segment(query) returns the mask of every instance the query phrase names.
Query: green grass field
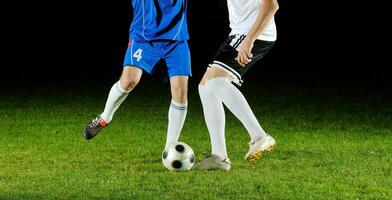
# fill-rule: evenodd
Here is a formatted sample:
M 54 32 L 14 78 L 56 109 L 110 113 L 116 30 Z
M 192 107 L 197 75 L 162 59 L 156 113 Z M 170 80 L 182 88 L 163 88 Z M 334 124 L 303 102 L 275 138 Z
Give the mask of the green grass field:
M 391 90 L 386 88 L 375 91 L 371 89 L 341 88 L 338 84 L 330 87 L 280 84 L 274 86 L 270 82 L 253 88 L 250 84 L 244 86 L 243 91 L 265 129 L 276 138 L 278 145 L 274 151 L 264 156 L 262 160 L 252 163 L 242 160 L 248 148 L 249 136 L 238 120 L 227 111 L 226 135 L 229 155 L 233 164 L 232 171 L 204 171 L 172 172 L 165 170 L 160 161 L 166 135 L 167 113 L 170 99 L 168 88 L 152 82 L 136 88 L 119 110 L 110 126 L 92 141 L 84 141 L 82 131 L 86 123 L 102 110 L 112 83 L 93 83 L 79 85 L 68 84 L 49 87 L 37 86 L 26 86 L 22 91 L 9 87 L 0 90 L 0 199 L 274 199 L 392 199 L 392 99 Z M 210 142 L 195 87 L 191 87 L 188 116 L 180 139 L 193 147 L 198 161 L 210 150 Z

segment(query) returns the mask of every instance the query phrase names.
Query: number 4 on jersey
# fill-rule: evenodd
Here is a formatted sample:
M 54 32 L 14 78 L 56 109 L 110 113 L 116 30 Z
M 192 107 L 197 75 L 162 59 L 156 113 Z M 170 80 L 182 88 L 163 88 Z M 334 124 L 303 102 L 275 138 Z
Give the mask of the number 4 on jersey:
M 138 49 L 133 55 L 133 57 L 137 59 L 138 63 L 142 58 L 142 54 L 143 50 L 142 49 Z

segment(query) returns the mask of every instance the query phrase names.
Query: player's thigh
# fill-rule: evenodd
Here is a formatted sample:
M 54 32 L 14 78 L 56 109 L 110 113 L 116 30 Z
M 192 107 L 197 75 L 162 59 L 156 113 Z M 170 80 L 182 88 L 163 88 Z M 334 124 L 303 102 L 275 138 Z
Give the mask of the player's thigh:
M 211 68 L 207 68 L 207 69 L 203 76 L 201 81 L 200 82 L 201 85 L 205 85 L 207 81 L 212 79 L 216 77 L 227 77 L 231 82 L 233 79 L 233 77 L 228 73 L 226 71 L 216 67 L 209 67 Z

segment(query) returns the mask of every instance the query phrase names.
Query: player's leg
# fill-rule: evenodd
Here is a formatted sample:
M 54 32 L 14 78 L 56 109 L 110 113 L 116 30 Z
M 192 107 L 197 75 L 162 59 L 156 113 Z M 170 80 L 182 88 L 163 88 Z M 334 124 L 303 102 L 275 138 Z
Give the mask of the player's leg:
M 205 158 L 199 162 L 195 164 L 195 169 L 214 169 L 231 170 L 231 163 L 228 157 L 226 148 L 225 135 L 225 115 L 222 100 L 216 96 L 212 90 L 206 87 L 206 83 L 207 81 L 216 77 L 227 77 L 228 79 L 232 79 L 230 75 L 225 72 L 225 71 L 214 68 L 208 68 L 203 77 L 199 85 L 199 94 L 201 101 L 203 109 L 204 118 L 210 135 L 211 147 L 211 155 Z
M 256 143 L 260 141 L 269 145 L 275 142 L 272 137 L 268 136 L 262 128 L 242 93 L 232 84 L 232 82 L 241 83 L 241 74 L 244 74 L 254 63 L 265 55 L 272 46 L 273 44 L 268 43 L 258 44 L 260 43 L 255 44 L 255 52 L 251 52 L 255 55 L 253 61 L 244 68 L 235 61 L 235 58 L 238 52 L 234 50 L 236 48 L 231 44 L 238 44 L 238 42 L 233 41 L 238 37 L 229 37 L 225 44 L 220 48 L 214 62 L 209 66 L 211 67 L 205 74 L 200 84 L 213 94 L 213 96 L 224 103 L 228 108 L 242 123 L 247 130 L 251 138 L 250 146 L 250 150 L 246 156 L 246 159 L 251 160 L 260 158 L 260 150 L 263 145 L 257 144 L 257 149 L 254 148 Z M 211 132 L 210 133 L 212 141 L 216 135 L 220 135 L 223 133 Z M 223 151 L 224 147 L 216 145 L 218 146 L 215 148 L 219 148 Z M 211 116 L 206 115 L 206 122 Z M 263 141 L 268 139 L 268 142 Z
M 91 139 L 97 135 L 107 124 L 111 122 L 114 114 L 124 100 L 125 100 L 129 93 L 139 82 L 143 72 L 141 69 L 134 67 L 128 66 L 123 68 L 123 71 L 120 80 L 113 85 L 109 93 L 105 106 L 103 113 L 99 115 L 87 125 L 84 131 L 84 137 L 87 139 Z
M 171 94 L 172 98 L 169 109 L 168 116 L 168 126 L 167 133 L 166 146 L 173 142 L 177 142 L 185 120 L 187 112 L 187 104 L 188 106 L 187 100 L 188 80 L 188 76 L 176 76 L 170 78 Z
M 211 154 L 201 161 L 195 164 L 194 168 L 199 169 L 216 169 L 231 170 L 231 164 L 227 154 L 226 148 L 225 137 L 225 115 L 222 101 L 215 97 L 212 92 L 207 89 L 203 83 L 199 83 L 199 95 L 202 103 L 204 116 L 207 127 L 210 134 L 211 148 Z M 210 75 L 206 73 L 205 75 Z
M 125 55 L 123 72 L 121 76 L 120 81 L 114 84 L 109 93 L 107 101 L 105 107 L 104 112 L 88 124 L 84 131 L 84 135 L 86 139 L 90 139 L 97 135 L 99 131 L 109 123 L 112 119 L 114 114 L 121 104 L 124 101 L 128 94 L 139 82 L 144 69 L 148 73 L 152 72 L 155 65 L 160 59 L 159 50 L 156 50 L 152 44 L 148 42 L 136 42 L 131 39 L 127 50 Z
M 171 42 L 167 43 L 165 49 L 167 53 L 164 57 L 165 62 L 166 62 L 170 79 L 171 92 L 172 98 L 169 109 L 168 116 L 168 126 L 167 133 L 166 146 L 171 143 L 177 141 L 181 132 L 186 117 L 187 111 L 187 107 L 188 103 L 187 99 L 188 85 L 188 80 L 191 75 L 190 54 L 188 45 L 186 41 L 180 41 L 176 42 Z
M 211 148 L 211 153 L 221 158 L 222 160 L 228 158 L 226 149 L 225 136 L 225 115 L 222 101 L 214 96 L 213 92 L 207 89 L 205 85 L 205 81 L 208 77 L 214 73 L 208 73 L 206 72 L 203 77 L 202 81 L 200 83 L 198 88 L 199 90 L 199 94 L 201 101 L 203 109 L 204 118 L 210 135 L 211 144 L 212 150 Z M 220 75 L 226 75 L 224 72 Z M 206 71 L 212 70 L 216 70 L 214 69 L 210 69 Z
M 106 123 L 110 123 L 112 119 L 114 114 L 124 100 L 125 100 L 129 93 L 139 82 L 141 78 L 143 72 L 140 68 L 129 66 L 123 68 L 123 72 L 119 81 L 114 84 L 109 93 L 105 108 L 102 114 L 101 115 L 102 118 Z
M 207 80 L 202 80 L 202 82 L 205 82 L 205 87 L 215 95 L 217 99 L 221 100 L 227 107 L 243 124 L 249 133 L 252 139 L 256 140 L 267 135 L 258 122 L 248 103 L 243 95 L 231 82 L 232 78 L 224 71 L 218 68 L 213 67 L 207 71 Z
M 251 150 L 247 153 L 246 158 L 248 160 L 255 160 L 260 158 L 262 153 L 259 149 L 267 150 L 271 150 L 275 142 L 263 129 L 255 116 L 248 103 L 243 95 L 231 82 L 232 77 L 228 78 L 228 74 L 221 69 L 213 67 L 207 72 L 207 79 L 201 81 L 205 83 L 205 88 L 209 91 L 218 99 L 224 103 L 227 107 L 242 123 L 251 137 L 250 146 Z M 222 133 L 211 133 L 210 131 L 211 140 L 214 140 L 215 135 L 222 135 Z M 222 152 L 225 148 L 222 146 L 216 145 L 216 148 L 220 148 Z M 212 116 L 205 115 L 206 121 Z M 225 74 L 222 77 L 222 73 Z M 203 108 L 205 105 L 203 102 Z M 261 144 L 253 145 L 257 143 Z

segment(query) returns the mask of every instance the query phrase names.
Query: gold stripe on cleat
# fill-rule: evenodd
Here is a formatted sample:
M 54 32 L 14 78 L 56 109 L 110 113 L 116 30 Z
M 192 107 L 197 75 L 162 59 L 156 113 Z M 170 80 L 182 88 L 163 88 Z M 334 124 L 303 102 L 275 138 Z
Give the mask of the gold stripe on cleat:
M 276 146 L 276 144 L 271 146 L 270 147 L 263 151 L 256 152 L 255 154 L 251 155 L 246 159 L 249 161 L 255 161 L 260 159 L 261 158 L 262 158 L 264 152 L 271 152 Z
M 275 144 L 271 146 L 264 151 L 266 152 L 271 152 L 276 146 L 276 144 Z
M 258 151 L 260 152 L 256 152 L 254 155 L 250 155 L 247 159 L 249 161 L 254 161 L 258 160 L 262 157 L 263 153 L 262 151 Z

